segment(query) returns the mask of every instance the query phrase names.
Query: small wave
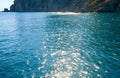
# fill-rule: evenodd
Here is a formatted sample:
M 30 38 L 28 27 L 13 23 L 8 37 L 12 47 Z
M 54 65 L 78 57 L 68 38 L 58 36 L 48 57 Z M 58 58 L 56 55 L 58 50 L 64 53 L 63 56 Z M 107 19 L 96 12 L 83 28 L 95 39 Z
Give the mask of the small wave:
M 53 14 L 64 15 L 74 15 L 79 14 L 81 13 L 69 12 L 49 12 Z

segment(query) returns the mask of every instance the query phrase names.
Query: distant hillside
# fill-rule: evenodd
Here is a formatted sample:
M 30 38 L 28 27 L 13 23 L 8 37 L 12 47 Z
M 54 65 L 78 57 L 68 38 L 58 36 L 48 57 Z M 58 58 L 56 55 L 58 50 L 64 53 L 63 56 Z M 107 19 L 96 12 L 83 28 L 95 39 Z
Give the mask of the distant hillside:
M 5 9 L 4 11 L 17 12 L 120 12 L 120 0 L 16 0 L 13 2 L 15 3 L 11 5 L 10 10 Z

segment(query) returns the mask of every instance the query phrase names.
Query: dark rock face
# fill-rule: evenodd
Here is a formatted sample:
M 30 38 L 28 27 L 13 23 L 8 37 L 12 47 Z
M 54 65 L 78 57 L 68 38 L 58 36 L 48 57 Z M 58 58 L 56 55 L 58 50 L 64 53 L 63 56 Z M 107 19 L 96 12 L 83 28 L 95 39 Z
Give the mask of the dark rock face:
M 76 4 L 74 1 L 75 0 L 15 0 L 13 5 L 10 7 L 10 11 L 21 12 L 38 12 L 45 11 L 43 12 L 49 11 L 49 12 L 64 11 L 76 11 L 74 10 L 78 11 L 77 7 L 74 5 L 78 5 L 80 1 L 81 3 L 82 1 L 83 0 L 78 0 Z
M 99 12 L 120 12 L 120 0 L 112 0 L 110 1 L 103 6 L 97 11 Z
M 6 8 L 5 7 L 4 12 L 8 12 L 10 11 Z
M 10 12 L 97 12 L 95 11 L 102 12 L 120 12 L 120 0 L 15 0 L 14 3 L 15 4 L 12 4 L 10 8 Z

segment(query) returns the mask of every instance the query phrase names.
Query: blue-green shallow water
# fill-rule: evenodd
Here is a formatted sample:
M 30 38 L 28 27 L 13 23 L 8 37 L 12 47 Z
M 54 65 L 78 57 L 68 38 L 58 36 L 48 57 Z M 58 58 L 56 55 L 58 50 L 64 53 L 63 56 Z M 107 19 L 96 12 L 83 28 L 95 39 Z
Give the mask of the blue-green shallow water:
M 120 14 L 104 13 L 90 13 L 72 14 L 48 13 L 0 13 L 0 78 L 119 78 L 120 76 Z

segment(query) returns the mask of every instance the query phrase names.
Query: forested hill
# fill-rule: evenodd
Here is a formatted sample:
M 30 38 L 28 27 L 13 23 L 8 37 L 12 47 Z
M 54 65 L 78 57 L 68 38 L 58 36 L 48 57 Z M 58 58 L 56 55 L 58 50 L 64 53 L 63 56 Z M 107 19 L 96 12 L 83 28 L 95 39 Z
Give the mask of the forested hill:
M 6 9 L 3 11 L 16 12 L 120 12 L 120 0 L 14 0 L 14 4 L 11 5 L 10 10 Z

